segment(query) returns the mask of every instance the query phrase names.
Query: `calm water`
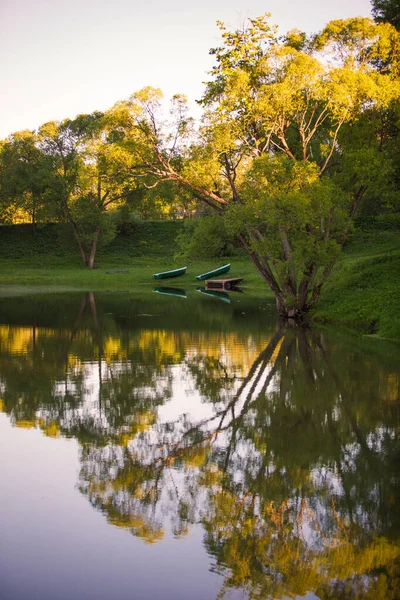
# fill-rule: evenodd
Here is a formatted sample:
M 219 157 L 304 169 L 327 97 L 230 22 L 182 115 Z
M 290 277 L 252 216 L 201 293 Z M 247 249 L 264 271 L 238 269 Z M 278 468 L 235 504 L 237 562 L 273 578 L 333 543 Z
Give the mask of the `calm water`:
M 180 600 L 295 598 L 397 600 L 400 596 L 400 398 L 400 358 L 399 345 L 359 338 L 330 329 L 299 331 L 280 328 L 270 302 L 238 293 L 216 297 L 194 292 L 171 295 L 164 289 L 138 297 L 122 293 L 0 299 L 0 600 L 63 600 Z

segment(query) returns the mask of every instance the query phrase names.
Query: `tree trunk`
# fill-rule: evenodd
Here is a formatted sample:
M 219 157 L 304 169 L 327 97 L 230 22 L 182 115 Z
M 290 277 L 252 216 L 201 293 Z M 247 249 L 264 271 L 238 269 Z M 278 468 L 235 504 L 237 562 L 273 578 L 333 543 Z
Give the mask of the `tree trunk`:
M 37 230 L 36 223 L 36 217 L 35 204 L 33 200 L 33 205 L 31 215 L 31 219 L 32 231 L 35 236 Z
M 89 268 L 92 269 L 94 268 L 94 263 L 97 247 L 98 240 L 100 232 L 100 227 L 98 227 L 95 232 L 92 239 L 91 250 L 88 265 Z
M 288 277 L 287 286 L 285 286 L 289 288 L 291 294 L 295 296 L 297 295 L 297 284 L 294 263 L 290 246 L 286 231 L 284 227 L 280 226 L 279 228 L 283 253 L 285 260 L 288 265 L 289 272 Z
M 307 314 L 310 310 L 311 306 L 305 302 L 301 302 L 298 297 L 295 298 L 296 304 L 294 307 L 292 304 L 292 298 L 288 299 L 289 301 L 285 300 L 283 304 L 281 302 L 279 305 L 277 300 L 277 306 L 279 314 L 284 318 L 292 322 L 296 322 L 301 323 L 306 319 Z
M 69 223 L 70 223 L 72 228 L 73 234 L 77 243 L 81 257 L 82 263 L 87 267 L 88 261 L 84 247 L 80 238 L 78 228 L 76 223 L 71 213 L 69 205 L 69 199 L 70 195 L 68 191 L 64 190 L 60 197 L 62 210 Z
M 266 257 L 252 248 L 251 242 L 241 235 L 238 240 L 248 254 L 254 265 L 262 277 L 267 283 L 275 297 L 277 310 L 281 317 L 287 320 L 302 322 L 310 308 L 307 303 L 308 294 L 304 292 L 304 282 L 301 289 L 298 293 L 294 293 L 290 285 L 281 285 L 271 268 Z M 293 278 L 291 283 L 295 284 Z
M 80 253 L 83 264 L 86 266 L 88 265 L 88 260 L 83 245 L 79 236 L 79 233 L 76 225 L 74 221 L 70 221 L 75 239 L 77 243 Z

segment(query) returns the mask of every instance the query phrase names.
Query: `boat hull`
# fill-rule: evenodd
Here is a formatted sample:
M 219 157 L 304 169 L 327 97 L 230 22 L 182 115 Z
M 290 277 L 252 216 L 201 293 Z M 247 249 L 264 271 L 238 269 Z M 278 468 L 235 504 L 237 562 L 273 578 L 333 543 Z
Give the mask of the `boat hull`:
M 231 303 L 231 298 L 230 300 L 229 294 L 223 291 L 210 291 L 204 288 L 199 287 L 195 290 L 203 294 L 217 299 L 229 304 Z
M 168 279 L 178 277 L 183 275 L 186 273 L 187 267 L 182 267 L 184 268 L 181 268 L 169 271 L 157 273 L 153 275 L 154 278 L 158 280 Z
M 153 291 L 160 294 L 178 297 L 187 299 L 187 296 L 185 290 L 179 288 L 165 287 L 155 287 Z
M 202 281 L 212 278 L 216 276 L 221 275 L 227 273 L 230 269 L 230 264 L 228 264 L 203 274 L 196 276 L 196 279 Z

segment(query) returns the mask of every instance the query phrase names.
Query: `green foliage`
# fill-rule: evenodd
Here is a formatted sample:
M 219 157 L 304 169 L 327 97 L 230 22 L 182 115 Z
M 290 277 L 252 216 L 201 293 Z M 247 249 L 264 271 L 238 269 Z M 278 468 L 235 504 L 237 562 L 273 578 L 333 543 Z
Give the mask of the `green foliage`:
M 48 201 L 48 189 L 51 165 L 49 159 L 38 147 L 38 139 L 33 131 L 21 131 L 10 136 L 2 145 L 0 149 L 0 203 L 3 208 L 3 214 L 0 218 L 2 222 L 11 222 L 18 220 L 30 221 L 34 223 L 47 220 L 55 216 L 54 212 Z
M 111 208 L 115 209 L 126 201 L 132 182 L 132 155 L 126 148 L 114 143 L 109 135 L 111 122 L 115 128 L 119 122 L 107 114 L 97 112 L 90 115 L 80 115 L 74 120 L 66 120 L 60 123 L 48 123 L 40 128 L 39 133 L 40 147 L 52 162 L 52 178 L 51 185 L 56 206 L 61 219 L 70 223 L 74 238 L 78 245 L 83 263 L 93 268 L 94 257 L 99 243 L 106 243 L 112 239 L 115 234 L 115 225 L 109 213 Z
M 123 222 L 118 225 L 119 234 L 101 253 L 105 256 L 119 256 L 123 261 L 125 257 L 172 257 L 176 249 L 176 240 L 183 230 L 184 224 L 184 220 L 146 221 L 142 221 L 134 219 L 129 222 Z
M 396 205 L 398 161 L 394 159 L 397 134 L 392 130 L 389 135 L 385 122 L 388 112 L 394 112 L 400 96 L 397 48 L 400 40 L 397 31 L 389 24 L 376 25 L 371 19 L 359 18 L 331 21 L 319 35 L 310 40 L 300 32 L 291 32 L 282 39 L 269 23 L 269 14 L 248 21 L 243 27 L 230 31 L 221 23 L 222 45 L 211 50 L 216 60 L 201 103 L 206 110 L 200 134 L 195 144 L 182 142 L 180 148 L 180 161 L 176 159 L 176 146 L 170 147 L 166 144 L 167 132 L 157 125 L 156 107 L 148 90 L 142 98 L 138 120 L 142 132 L 140 154 L 146 166 L 144 170 L 155 178 L 177 181 L 226 219 L 228 229 L 235 234 L 274 293 L 282 316 L 300 319 L 316 302 L 352 227 L 353 219 L 365 194 L 372 200 L 378 198 L 380 205 Z
M 117 236 L 118 226 L 118 220 L 115 213 L 103 212 L 100 211 L 96 214 L 91 205 L 85 198 L 80 198 L 75 205 L 77 211 L 79 211 L 79 218 L 75 222 L 76 230 L 85 253 L 89 256 L 93 239 L 93 235 L 97 228 L 100 232 L 97 241 L 96 254 L 109 244 Z M 70 254 L 76 241 L 74 234 L 70 226 L 66 224 L 60 224 L 58 229 L 60 245 L 64 248 L 65 253 Z
M 126 208 L 140 220 L 156 220 L 163 217 L 168 218 L 183 217 L 190 216 L 191 212 L 196 210 L 197 204 L 195 199 L 188 189 L 179 187 L 168 181 L 166 182 L 161 181 L 158 185 L 150 187 L 146 187 L 143 182 L 139 180 L 132 187 L 127 195 Z
M 140 221 L 136 220 L 121 223 L 118 218 L 118 214 L 110 213 L 110 225 L 113 231 L 117 230 L 117 236 L 109 240 L 103 240 L 100 244 L 100 257 L 107 257 L 113 259 L 124 260 L 128 257 L 160 257 L 165 256 L 171 259 L 176 249 L 175 238 L 182 232 L 184 225 L 184 220 L 168 221 Z M 47 255 L 50 260 L 52 256 L 67 257 L 75 255 L 74 247 L 71 243 L 71 231 L 68 223 L 60 224 L 52 223 L 37 227 L 35 231 L 29 224 L 6 226 L 0 226 L 0 259 L 20 259 L 21 261 L 43 259 L 43 255 Z
M 314 37 L 294 29 L 281 37 L 266 14 L 246 21 L 240 28 L 230 30 L 220 22 L 221 45 L 210 50 L 215 59 L 201 102 L 204 112 L 199 131 L 195 131 L 184 95 L 174 95 L 168 118 L 162 112 L 162 91 L 148 86 L 108 110 L 45 124 L 36 132 L 20 132 L 0 145 L 0 202 L 4 208 L 2 222 L 13 220 L 19 207 L 32 214 L 32 220 L 54 218 L 70 224 L 83 264 L 92 267 L 98 244 L 107 245 L 115 235 L 118 222 L 121 231 L 134 232 L 138 221 L 165 217 L 186 217 L 198 213 L 199 202 L 219 216 L 193 224 L 178 239 L 180 255 L 217 257 L 232 251 L 233 240 L 237 239 L 275 295 L 282 316 L 301 319 L 315 305 L 364 200 L 363 218 L 400 210 L 400 154 L 398 145 L 400 126 L 400 82 L 399 33 L 388 21 L 376 23 L 363 17 L 333 20 Z M 129 255 L 142 255 L 156 246 L 154 240 L 140 240 L 140 247 Z M 167 245 L 161 242 L 158 253 Z
M 398 0 L 372 0 L 372 13 L 374 20 L 378 23 L 384 22 L 388 22 L 392 24 L 396 29 L 400 30 L 400 6 Z
M 182 258 L 188 259 L 195 258 L 216 258 L 226 256 L 231 256 L 235 251 L 235 235 L 228 232 L 228 225 L 227 220 L 217 215 L 213 216 L 185 220 L 183 232 L 177 236 L 176 241 L 177 249 L 176 256 Z

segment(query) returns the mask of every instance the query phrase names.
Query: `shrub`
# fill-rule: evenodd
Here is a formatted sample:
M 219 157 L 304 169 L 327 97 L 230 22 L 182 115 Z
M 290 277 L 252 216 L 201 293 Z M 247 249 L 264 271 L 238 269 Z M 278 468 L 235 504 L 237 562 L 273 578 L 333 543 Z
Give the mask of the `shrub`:
M 238 251 L 235 247 L 235 239 L 233 235 L 228 233 L 223 218 L 216 216 L 210 216 L 185 221 L 184 230 L 176 237 L 177 253 L 176 257 L 183 258 L 214 258 L 231 255 Z

